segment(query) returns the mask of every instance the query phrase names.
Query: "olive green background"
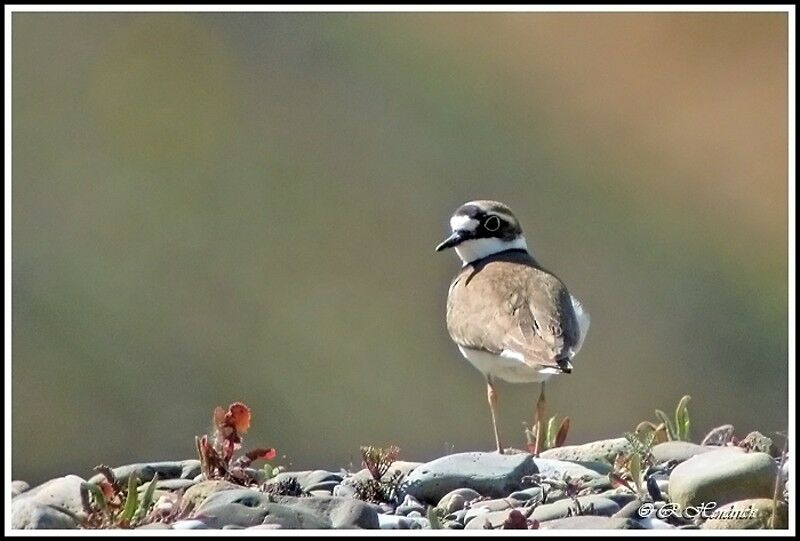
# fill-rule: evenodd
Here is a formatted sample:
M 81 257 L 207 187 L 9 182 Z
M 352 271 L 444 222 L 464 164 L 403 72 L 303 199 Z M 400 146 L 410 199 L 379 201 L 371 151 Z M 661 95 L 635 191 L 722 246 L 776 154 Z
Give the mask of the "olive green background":
M 194 436 L 208 431 L 213 408 L 239 399 L 253 408 L 253 425 L 244 446 L 275 446 L 295 468 L 337 468 L 357 464 L 361 444 L 397 444 L 406 460 L 426 460 L 452 450 L 492 449 L 493 442 L 483 380 L 460 356 L 444 328 L 444 305 L 449 281 L 460 265 L 454 253 L 434 254 L 454 208 L 472 198 L 504 200 L 515 210 L 540 261 L 561 277 L 592 314 L 592 327 L 572 373 L 548 385 L 550 410 L 573 417 L 569 443 L 619 435 L 689 393 L 695 438 L 717 424 L 734 423 L 740 436 L 756 428 L 769 435 L 787 426 L 787 17 L 780 14 L 325 14 L 213 13 L 113 14 L 17 13 L 13 14 L 13 477 L 35 482 L 69 472 L 87 475 L 93 465 L 193 457 Z M 522 422 L 531 420 L 537 385 L 504 385 L 500 387 L 501 429 L 509 446 L 524 444 Z

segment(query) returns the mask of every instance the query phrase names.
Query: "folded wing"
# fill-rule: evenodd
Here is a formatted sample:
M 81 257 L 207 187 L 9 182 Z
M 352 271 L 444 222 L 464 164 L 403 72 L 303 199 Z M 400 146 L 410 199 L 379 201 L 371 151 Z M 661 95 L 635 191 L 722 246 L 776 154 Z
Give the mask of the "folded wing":
M 507 261 L 490 263 L 478 268 L 465 270 L 454 282 L 448 301 L 448 328 L 454 341 L 464 347 L 483 350 L 506 357 L 515 358 L 543 371 L 567 372 L 571 370 L 570 360 L 581 346 L 582 334 L 571 295 L 557 277 L 530 263 L 525 264 Z

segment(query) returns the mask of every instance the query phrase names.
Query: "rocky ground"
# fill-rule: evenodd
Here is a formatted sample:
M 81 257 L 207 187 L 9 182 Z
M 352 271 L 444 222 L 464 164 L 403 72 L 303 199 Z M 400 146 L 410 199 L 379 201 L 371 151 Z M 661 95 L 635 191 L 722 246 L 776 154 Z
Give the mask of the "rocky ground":
M 522 528 L 537 529 L 697 529 L 786 528 L 789 461 L 758 450 L 735 445 L 703 445 L 682 441 L 666 441 L 648 449 L 646 468 L 637 462 L 620 462 L 620 456 L 632 456 L 631 439 L 619 438 L 546 450 L 538 458 L 526 452 L 509 450 L 507 454 L 474 452 L 447 455 L 426 463 L 393 461 L 377 480 L 374 471 L 285 471 L 273 476 L 260 469 L 249 469 L 256 481 L 249 487 L 224 479 L 207 479 L 198 460 L 126 465 L 113 469 L 113 477 L 124 486 L 132 474 L 141 481 L 138 494 L 150 492 L 152 505 L 126 527 L 174 529 L 235 529 L 250 528 L 479 529 Z M 32 488 L 22 481 L 13 482 L 12 527 L 28 529 L 92 527 L 86 513 L 95 513 L 80 490 L 83 482 L 100 483 L 102 474 L 86 479 L 71 474 Z M 718 506 L 701 515 L 699 507 L 711 501 Z M 157 473 L 156 486 L 148 486 Z

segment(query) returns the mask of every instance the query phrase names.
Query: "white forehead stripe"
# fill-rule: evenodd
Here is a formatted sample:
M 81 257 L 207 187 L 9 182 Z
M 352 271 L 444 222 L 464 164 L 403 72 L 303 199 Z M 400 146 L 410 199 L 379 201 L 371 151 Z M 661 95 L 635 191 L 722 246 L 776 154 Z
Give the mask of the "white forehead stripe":
M 465 230 L 474 231 L 477 227 L 479 223 L 478 220 L 473 219 L 468 216 L 460 215 L 456 215 L 451 218 L 450 223 L 452 231 Z
M 516 223 L 516 219 L 513 215 L 500 211 L 492 211 L 491 215 L 492 214 L 493 214 L 503 219 L 507 222 L 512 224 Z

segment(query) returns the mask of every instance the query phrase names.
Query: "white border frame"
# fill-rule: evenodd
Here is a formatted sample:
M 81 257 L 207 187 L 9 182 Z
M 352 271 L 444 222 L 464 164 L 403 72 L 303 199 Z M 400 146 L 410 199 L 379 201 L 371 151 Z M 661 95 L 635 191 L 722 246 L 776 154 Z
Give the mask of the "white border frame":
M 788 350 L 789 398 L 789 450 L 794 455 L 795 445 L 795 378 L 796 342 L 795 294 L 796 220 L 795 196 L 796 160 L 795 150 L 796 140 L 795 5 L 673 5 L 546 5 L 536 6 L 514 5 L 363 5 L 355 4 L 329 5 L 319 4 L 297 5 L 193 5 L 168 4 L 151 6 L 133 5 L 98 6 L 94 5 L 4 5 L 5 35 L 5 144 L 4 222 L 5 258 L 4 262 L 5 326 L 4 332 L 5 374 L 5 510 L 4 531 L 6 535 L 62 535 L 101 536 L 116 535 L 139 536 L 165 535 L 164 530 L 87 530 L 31 531 L 10 529 L 11 484 L 11 315 L 11 263 L 12 245 L 11 226 L 12 120 L 11 95 L 12 55 L 12 14 L 18 12 L 353 12 L 721 12 L 779 12 L 788 14 L 788 151 L 788 205 L 789 221 L 788 244 L 789 305 L 788 322 L 789 346 Z M 318 535 L 322 531 L 304 530 L 192 530 L 169 530 L 169 536 L 267 535 L 294 536 Z M 682 535 L 682 530 L 593 530 L 571 531 L 548 530 L 547 535 L 557 536 L 587 534 L 602 536 L 637 535 Z M 753 535 L 766 536 L 793 536 L 796 531 L 796 515 L 790 512 L 789 530 L 718 531 L 708 530 L 689 530 L 686 534 L 708 536 Z M 414 535 L 413 531 L 392 530 L 370 531 L 346 530 L 331 530 L 324 533 L 335 536 Z M 487 535 L 483 530 L 424 530 L 420 534 L 450 536 Z M 526 531 L 503 530 L 492 533 L 496 535 L 532 535 Z M 790 502 L 796 502 L 795 478 L 791 484 Z

